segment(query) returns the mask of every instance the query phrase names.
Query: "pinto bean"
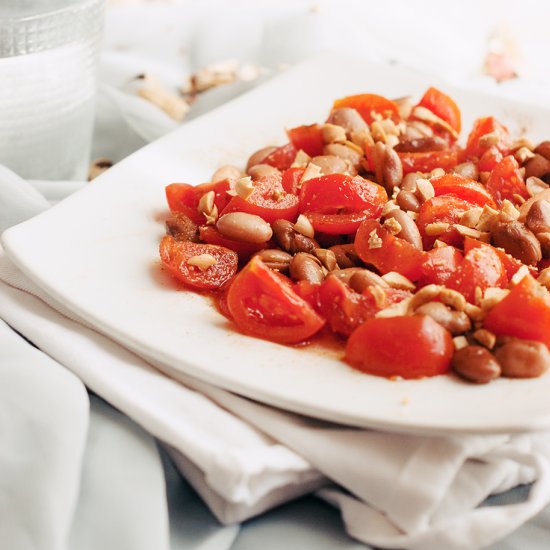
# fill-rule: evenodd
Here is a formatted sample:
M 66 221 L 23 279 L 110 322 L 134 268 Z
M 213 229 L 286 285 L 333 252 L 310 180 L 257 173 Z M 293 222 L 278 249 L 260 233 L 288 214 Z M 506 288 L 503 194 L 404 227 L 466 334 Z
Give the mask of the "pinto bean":
M 216 170 L 212 176 L 211 181 L 214 183 L 225 179 L 236 180 L 240 179 L 243 175 L 243 172 L 237 167 L 233 165 L 223 165 Z
M 405 211 L 411 211 L 416 213 L 420 210 L 421 204 L 415 194 L 409 191 L 402 189 L 397 195 L 396 202 L 401 209 Z
M 547 347 L 541 342 L 512 338 L 506 342 L 496 350 L 495 354 L 502 367 L 502 375 L 507 377 L 518 378 L 532 378 L 540 376 L 550 367 L 550 353 Z
M 272 146 L 268 146 L 257 151 L 250 156 L 248 160 L 246 168 L 247 172 L 253 165 L 261 164 L 266 157 L 278 147 Z
M 348 171 L 348 166 L 347 162 L 343 159 L 337 156 L 333 155 L 321 155 L 312 158 L 311 162 L 320 168 L 323 175 L 326 175 L 336 173 L 342 173 Z
M 539 154 L 535 154 L 535 156 L 528 161 L 525 165 L 525 176 L 526 178 L 534 176 L 535 177 L 542 178 L 546 175 L 550 173 L 550 160 Z
M 477 180 L 479 176 L 479 172 L 477 167 L 475 163 L 471 162 L 466 162 L 457 165 L 452 169 L 452 173 L 454 173 L 470 179 Z
M 353 275 L 358 272 L 364 269 L 360 267 L 351 267 L 337 270 L 330 272 L 327 276 L 327 278 L 334 277 L 338 279 L 342 282 L 349 285 L 350 280 Z
M 540 200 L 533 203 L 527 214 L 526 221 L 527 227 L 536 234 L 540 232 L 546 232 L 550 231 L 550 203 L 546 200 Z
M 350 134 L 367 128 L 367 124 L 356 109 L 350 108 L 339 108 L 332 111 L 327 122 L 343 127 L 348 135 Z
M 345 129 L 341 126 L 329 123 L 322 126 L 322 135 L 324 143 L 341 143 L 345 142 L 347 137 Z
M 550 232 L 539 232 L 536 236 L 541 246 L 542 254 L 544 258 L 549 258 L 550 256 Z
M 184 214 L 175 212 L 166 220 L 165 225 L 167 233 L 173 236 L 175 240 L 184 241 L 199 242 L 199 233 L 197 224 Z
M 292 259 L 292 255 L 282 250 L 278 249 L 265 249 L 256 253 L 255 256 L 257 256 L 271 269 L 279 271 L 284 271 L 288 270 L 290 263 Z
M 381 277 L 375 273 L 367 269 L 359 269 L 352 273 L 348 285 L 354 290 L 361 293 L 369 287 L 372 286 L 378 286 L 384 288 L 389 288 L 389 284 Z
M 424 304 L 417 308 L 415 312 L 419 314 L 430 316 L 437 322 L 450 332 L 453 336 L 461 334 L 467 331 L 471 328 L 471 322 L 469 318 L 464 312 L 452 310 L 443 303 L 431 301 Z
M 401 231 L 396 236 L 405 240 L 411 244 L 416 248 L 423 251 L 422 239 L 417 225 L 407 213 L 400 209 L 395 209 L 386 214 L 386 219 L 391 218 L 395 219 L 401 227 Z
M 291 254 L 294 254 L 298 252 L 305 252 L 312 253 L 318 246 L 316 241 L 301 234 L 295 231 L 293 225 L 290 221 L 281 219 L 282 220 L 276 220 L 272 225 L 273 233 L 276 241 L 283 249 Z
M 544 141 L 537 145 L 538 146 L 534 149 L 534 153 L 540 155 L 549 160 L 550 160 L 550 141 Z
M 506 252 L 528 265 L 533 265 L 542 259 L 541 245 L 533 233 L 519 221 L 511 221 L 507 222 L 497 221 L 492 224 L 491 231 L 491 241 L 493 245 L 503 248 Z
M 267 176 L 280 173 L 280 171 L 276 168 L 266 164 L 257 164 L 250 167 L 247 172 L 249 176 L 256 180 L 257 179 Z
M 455 372 L 462 377 L 474 383 L 483 384 L 499 377 L 501 373 L 501 366 L 493 354 L 484 347 L 475 345 L 469 345 L 455 351 L 452 361 L 452 367 Z
M 269 224 L 260 217 L 255 215 L 243 212 L 234 212 L 223 215 L 219 218 L 216 224 L 217 229 L 220 233 L 228 238 L 244 242 L 257 243 L 263 243 L 268 241 L 272 236 L 273 232 Z
M 292 259 L 290 263 L 290 274 L 293 279 L 298 280 L 305 280 L 314 283 L 321 283 L 325 278 L 321 263 L 316 257 L 310 254 L 302 252 L 298 252 Z
M 542 191 L 531 197 L 524 203 L 519 206 L 520 215 L 518 221 L 525 222 L 527 214 L 533 203 L 539 200 L 546 200 L 550 201 L 550 188 L 549 188 Z
M 410 192 L 415 193 L 417 189 L 417 180 L 423 178 L 422 174 L 418 172 L 412 172 L 405 175 L 402 181 L 401 186 L 401 190 L 405 190 Z
M 383 159 L 382 174 L 384 185 L 387 191 L 392 191 L 394 187 L 398 186 L 401 184 L 403 177 L 403 168 L 401 160 L 395 150 L 390 147 L 386 146 L 385 154 Z
M 362 265 L 362 262 L 356 253 L 355 248 L 353 244 L 332 245 L 329 249 L 335 254 L 338 265 L 342 270 L 348 268 L 350 268 Z
M 448 146 L 447 141 L 438 136 L 433 136 L 429 137 L 422 137 L 402 140 L 395 146 L 395 150 L 399 152 L 422 152 L 440 150 L 445 150 Z
M 339 157 L 348 163 L 348 168 L 356 173 L 361 161 L 362 155 L 354 149 L 345 145 L 337 143 L 333 143 L 324 146 L 323 153 L 325 155 L 333 155 Z

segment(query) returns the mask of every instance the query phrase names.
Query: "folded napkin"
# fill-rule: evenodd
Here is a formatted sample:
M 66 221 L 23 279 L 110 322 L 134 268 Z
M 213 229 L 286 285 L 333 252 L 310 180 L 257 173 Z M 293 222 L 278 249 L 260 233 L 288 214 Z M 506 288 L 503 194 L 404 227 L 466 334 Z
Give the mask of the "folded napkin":
M 344 427 L 273 409 L 201 382 L 174 370 L 160 372 L 55 302 L 17 270 L 2 251 L 0 261 L 0 316 L 47 354 L 78 376 L 87 386 L 168 445 L 177 464 L 223 524 L 244 520 L 280 503 L 311 491 L 340 508 L 349 535 L 378 547 L 437 548 L 472 548 L 485 546 L 514 530 L 550 502 L 550 435 L 546 433 L 523 435 L 428 437 L 393 434 Z M 533 484 L 525 501 L 516 504 L 478 507 L 489 496 L 529 482 Z M 9 178 L 0 181 L 0 187 L 8 188 Z

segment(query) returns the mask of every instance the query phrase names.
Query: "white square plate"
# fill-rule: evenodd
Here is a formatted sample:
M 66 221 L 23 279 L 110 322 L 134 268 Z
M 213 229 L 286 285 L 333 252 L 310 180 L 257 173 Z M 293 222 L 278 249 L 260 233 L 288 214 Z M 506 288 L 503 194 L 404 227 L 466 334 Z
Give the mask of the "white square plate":
M 164 230 L 162 219 L 167 210 L 163 187 L 173 181 L 205 182 L 221 163 L 245 164 L 248 154 L 265 145 L 284 142 L 284 128 L 325 119 L 334 98 L 366 91 L 394 97 L 418 93 L 439 82 L 399 68 L 375 65 L 355 58 L 327 55 L 305 62 L 251 92 L 194 121 L 132 155 L 79 192 L 48 211 L 4 233 L 2 240 L 9 257 L 39 286 L 99 330 L 167 371 L 178 370 L 213 384 L 266 403 L 313 416 L 355 426 L 423 433 L 476 432 L 502 432 L 550 428 L 550 374 L 534 380 L 499 380 L 483 387 L 464 383 L 450 376 L 411 381 L 391 381 L 358 373 L 329 354 L 287 347 L 241 335 L 201 296 L 182 290 L 159 269 L 158 244 Z M 467 130 L 475 117 L 493 114 L 517 133 L 524 128 L 533 140 L 550 136 L 550 111 L 441 86 L 456 99 L 463 112 L 464 126 Z

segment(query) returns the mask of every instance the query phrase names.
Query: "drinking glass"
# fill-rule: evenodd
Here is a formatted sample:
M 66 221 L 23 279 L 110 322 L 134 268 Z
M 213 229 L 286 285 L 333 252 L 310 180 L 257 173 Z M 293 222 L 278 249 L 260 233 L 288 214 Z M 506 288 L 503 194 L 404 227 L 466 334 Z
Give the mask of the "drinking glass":
M 50 180 L 71 180 L 84 179 L 87 171 L 91 146 L 98 61 L 104 17 L 105 0 L 0 0 L 0 164 L 4 164 L 24 178 Z

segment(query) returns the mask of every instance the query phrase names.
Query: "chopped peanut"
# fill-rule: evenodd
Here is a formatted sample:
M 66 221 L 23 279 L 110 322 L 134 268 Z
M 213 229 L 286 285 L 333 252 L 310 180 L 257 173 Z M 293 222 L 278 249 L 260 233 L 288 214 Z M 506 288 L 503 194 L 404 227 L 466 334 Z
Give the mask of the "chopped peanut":
M 382 274 L 382 279 L 388 283 L 391 288 L 406 290 L 414 291 L 416 287 L 414 283 L 407 278 L 400 274 L 396 272 L 389 272 L 383 275 Z
M 376 229 L 373 229 L 369 234 L 368 245 L 370 249 L 372 249 L 381 248 L 383 242 L 381 238 L 377 235 Z
M 294 226 L 294 230 L 299 233 L 307 237 L 312 238 L 314 237 L 315 231 L 309 219 L 304 215 L 300 214 Z
M 442 234 L 446 232 L 449 228 L 451 224 L 444 222 L 437 222 L 431 223 L 426 225 L 425 230 L 426 235 L 431 236 L 437 236 Z
M 209 254 L 200 254 L 192 257 L 187 260 L 187 264 L 189 265 L 198 267 L 201 271 L 205 271 L 218 262 L 215 257 Z

